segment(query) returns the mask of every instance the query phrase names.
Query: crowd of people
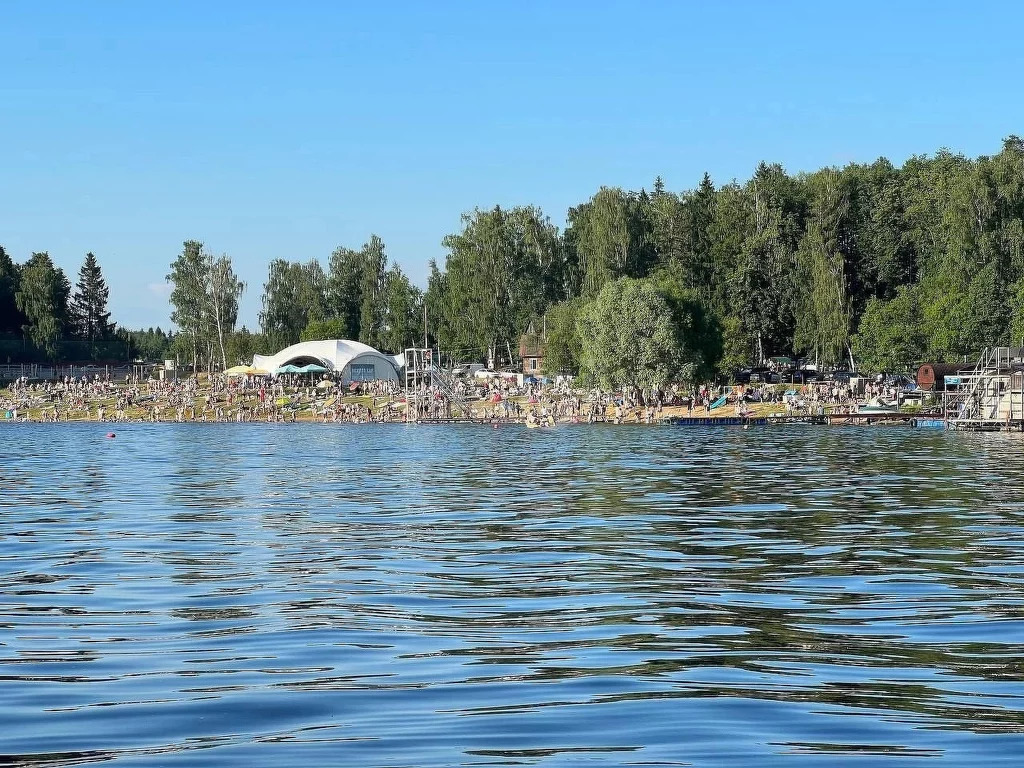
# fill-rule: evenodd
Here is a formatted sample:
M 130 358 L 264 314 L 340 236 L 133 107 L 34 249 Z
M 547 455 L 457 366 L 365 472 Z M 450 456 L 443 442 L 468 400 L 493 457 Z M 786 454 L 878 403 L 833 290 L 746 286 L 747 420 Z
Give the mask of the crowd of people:
M 729 387 L 672 385 L 664 388 L 630 388 L 617 392 L 575 389 L 567 380 L 553 385 L 502 377 L 453 380 L 445 386 L 421 384 L 407 399 L 398 380 L 341 383 L 326 376 L 318 381 L 304 375 L 283 377 L 206 375 L 176 379 L 143 379 L 129 374 L 122 381 L 98 374 L 47 381 L 15 380 L 0 396 L 0 417 L 17 420 L 62 421 L 282 422 L 299 420 L 338 423 L 433 421 L 465 418 L 467 410 L 473 419 L 491 422 L 582 423 L 656 423 L 666 417 L 666 407 L 675 415 L 708 415 L 724 404 L 730 415 L 749 416 L 764 404 L 790 416 L 855 411 L 864 403 L 885 403 L 899 394 L 894 385 L 867 381 L 858 392 L 846 382 L 820 382 L 794 387 L 764 384 Z

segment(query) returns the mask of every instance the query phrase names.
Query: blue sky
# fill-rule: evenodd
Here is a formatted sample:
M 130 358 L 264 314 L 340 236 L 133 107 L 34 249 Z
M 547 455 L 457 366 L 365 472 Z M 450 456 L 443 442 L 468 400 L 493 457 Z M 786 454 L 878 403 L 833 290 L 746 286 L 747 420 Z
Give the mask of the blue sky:
M 760 160 L 779 162 L 792 172 L 886 156 L 896 162 L 944 147 L 973 156 L 997 152 L 1004 135 L 1023 134 L 1024 6 L 1018 3 L 886 2 L 419 2 L 8 2 L 0 6 L 0 240 L 17 262 L 46 249 L 74 280 L 86 250 L 95 252 L 110 284 L 113 319 L 129 327 L 169 324 L 163 277 L 185 238 L 202 239 L 214 253 L 228 252 L 248 286 L 240 320 L 255 328 L 267 263 L 273 258 L 325 260 L 336 245 L 357 247 L 375 231 L 414 281 L 424 285 L 428 259 L 443 260 L 442 236 L 458 229 L 463 211 L 500 205 L 537 204 L 561 227 L 568 207 L 584 201 L 602 185 L 647 188 L 659 173 L 675 192 L 694 187 L 706 169 L 716 182 L 747 178 Z

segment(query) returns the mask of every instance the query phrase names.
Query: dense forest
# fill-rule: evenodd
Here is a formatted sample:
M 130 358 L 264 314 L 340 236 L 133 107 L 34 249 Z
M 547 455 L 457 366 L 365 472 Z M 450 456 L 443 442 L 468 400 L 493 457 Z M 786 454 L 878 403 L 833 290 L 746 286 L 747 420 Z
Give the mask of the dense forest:
M 677 346 L 689 343 L 689 362 L 727 372 L 775 356 L 803 356 L 823 366 L 855 364 L 869 371 L 904 369 L 921 360 L 956 360 L 975 355 L 986 345 L 1017 343 L 1024 335 L 1024 141 L 1010 136 L 998 154 L 972 160 L 948 152 L 912 157 L 899 168 L 886 160 L 789 176 L 779 165 L 760 164 L 749 181 L 716 186 L 706 175 L 695 189 L 675 195 L 658 179 L 649 192 L 602 188 L 590 200 L 570 210 L 562 236 L 536 208 L 477 211 L 465 217 L 463 231 L 446 239 L 449 254 L 445 268 L 433 265 L 426 299 L 442 345 L 478 354 L 513 341 L 531 319 L 547 313 L 549 368 L 594 371 L 595 324 L 579 320 L 614 298 L 601 295 L 606 284 L 622 277 L 647 281 L 655 294 L 647 303 L 675 314 Z M 620 349 L 631 330 L 625 324 L 618 334 Z M 606 324 L 620 316 L 609 310 Z
M 445 264 L 431 263 L 426 292 L 419 291 L 395 264 L 389 265 L 383 241 L 374 235 L 359 249 L 337 248 L 324 266 L 316 259 L 271 262 L 263 289 L 259 333 L 236 329 L 239 297 L 245 289 L 227 256 L 213 257 L 197 241 L 187 241 L 168 273 L 174 333 L 117 331 L 106 313 L 106 289 L 93 255 L 86 256 L 76 291 L 46 253 L 36 253 L 19 266 L 0 248 L 0 338 L 16 338 L 53 358 L 62 355 L 60 340 L 71 338 L 97 353 L 108 339 L 135 340 L 138 353 L 174 354 L 198 367 L 233 364 L 306 338 L 353 338 L 391 352 L 422 342 L 425 307 L 430 342 L 459 360 L 513 361 L 520 335 L 532 322 L 547 332 L 547 371 L 583 372 L 607 383 L 673 378 L 709 378 L 777 356 L 804 357 L 822 366 L 855 366 L 868 371 L 905 369 L 922 360 L 959 360 L 993 344 L 1019 343 L 1024 336 L 1024 141 L 1012 135 L 998 154 L 971 159 L 945 151 L 911 158 L 898 168 L 887 160 L 790 175 L 780 165 L 759 164 L 750 180 L 716 185 L 707 175 L 690 191 L 671 193 L 659 177 L 648 192 L 606 187 L 568 211 L 563 232 L 536 206 L 478 209 L 464 215 L 460 231 L 444 238 Z M 630 378 L 630 368 L 648 371 L 641 379 Z

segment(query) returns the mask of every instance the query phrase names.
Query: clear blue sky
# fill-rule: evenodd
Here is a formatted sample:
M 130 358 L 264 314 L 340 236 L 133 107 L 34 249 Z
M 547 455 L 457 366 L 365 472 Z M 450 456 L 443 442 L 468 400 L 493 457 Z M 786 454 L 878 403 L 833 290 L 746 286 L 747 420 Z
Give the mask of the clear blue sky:
M 886 156 L 896 162 L 944 147 L 970 155 L 997 153 L 1003 136 L 1024 133 L 1024 6 L 1017 2 L 562 2 L 127 2 L 8 2 L 0 6 L 0 241 L 18 262 L 46 249 L 74 280 L 86 250 L 95 252 L 110 284 L 113 319 L 129 327 L 169 324 L 163 277 L 185 238 L 202 239 L 213 252 L 228 252 L 248 286 L 240 320 L 254 328 L 267 264 L 273 258 L 325 260 L 337 244 L 358 247 L 374 231 L 416 283 L 424 284 L 428 259 L 443 259 L 442 236 L 459 228 L 460 213 L 479 206 L 537 204 L 561 227 L 568 207 L 586 200 L 601 184 L 647 189 L 659 173 L 675 192 L 694 187 L 706 169 L 716 182 L 747 178 L 760 160 L 779 162 L 792 172 Z

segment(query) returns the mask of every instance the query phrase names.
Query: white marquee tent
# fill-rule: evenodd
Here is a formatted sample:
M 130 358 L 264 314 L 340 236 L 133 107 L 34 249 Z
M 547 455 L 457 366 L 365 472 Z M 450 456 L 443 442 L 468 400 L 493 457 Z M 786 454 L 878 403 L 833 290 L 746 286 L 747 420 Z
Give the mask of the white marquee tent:
M 252 367 L 272 372 L 288 364 L 301 365 L 312 362 L 323 366 L 333 373 L 339 374 L 342 382 L 378 380 L 398 380 L 399 361 L 363 343 L 347 340 L 304 341 L 290 346 L 271 356 L 254 355 Z

